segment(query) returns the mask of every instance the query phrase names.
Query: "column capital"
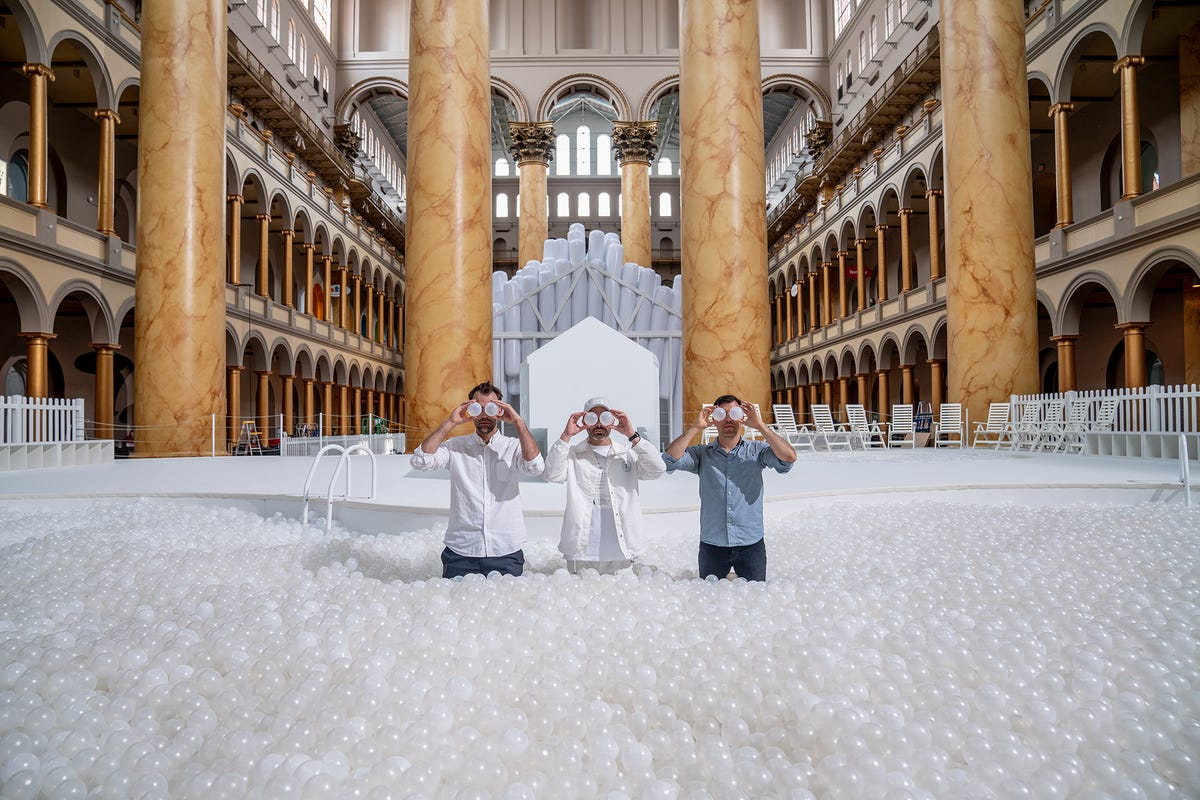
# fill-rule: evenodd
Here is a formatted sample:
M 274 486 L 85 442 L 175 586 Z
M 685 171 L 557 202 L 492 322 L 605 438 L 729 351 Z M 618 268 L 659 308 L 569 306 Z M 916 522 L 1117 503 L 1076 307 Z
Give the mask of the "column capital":
M 529 123 L 509 122 L 509 131 L 513 141 L 509 151 L 518 166 L 528 163 L 547 165 L 553 160 L 555 147 L 554 122 L 533 122 Z
M 655 143 L 658 127 L 657 121 L 614 121 L 612 142 L 613 152 L 620 166 L 630 163 L 642 163 L 649 164 L 653 161 L 656 150 Z
M 914 209 L 910 207 L 905 208 L 900 208 L 898 211 L 898 215 L 903 218 L 913 215 Z
M 1151 322 L 1127 322 L 1114 325 L 1114 329 L 1123 332 L 1121 333 L 1134 332 L 1143 332 L 1153 325 Z
M 112 109 L 101 108 L 93 111 L 94 118 L 103 120 L 104 119 L 112 120 L 116 124 L 120 124 L 120 118 L 118 113 Z
M 18 336 L 27 340 L 31 343 L 38 342 L 47 342 L 57 337 L 58 334 L 41 332 L 18 332 Z
M 891 227 L 887 224 L 875 225 L 875 231 L 878 233 L 886 233 Z
M 925 195 L 927 199 L 934 198 L 939 198 L 944 195 L 944 191 L 940 189 L 934 189 L 932 188 L 927 190 L 926 195 Z
M 1129 55 L 1120 59 L 1115 62 L 1112 69 L 1114 74 L 1126 68 L 1138 68 L 1144 65 L 1145 61 L 1144 56 L 1138 55 Z
M 856 247 L 869 245 L 870 240 L 865 238 L 856 238 L 853 242 Z
M 308 386 L 312 384 L 317 383 L 316 379 L 312 378 L 305 377 L 300 379 L 305 386 Z
M 254 374 L 261 379 L 265 377 L 270 377 L 273 373 L 269 370 L 254 370 Z
M 55 74 L 53 70 L 50 66 L 39 63 L 27 63 L 22 66 L 22 73 L 28 77 L 45 77 L 51 82 L 55 80 Z
M 295 233 L 295 229 L 285 229 L 280 229 L 279 234 L 285 238 L 289 238 L 294 237 Z
M 945 358 L 931 358 L 926 361 L 930 365 L 943 365 L 947 362 Z
M 231 374 L 238 374 L 242 371 L 243 367 L 239 365 L 226 365 L 226 371 Z
M 1075 110 L 1075 104 L 1067 101 L 1055 103 L 1048 108 L 1048 117 L 1053 117 L 1058 114 L 1066 114 Z
M 228 194 L 226 197 L 226 201 L 230 203 L 244 203 L 244 196 L 240 194 Z
M 884 376 L 889 375 L 890 369 L 884 368 L 878 368 L 873 372 L 878 376 Z
M 352 274 L 351 279 L 356 285 L 361 284 L 362 280 L 361 276 L 357 274 Z
M 333 256 L 330 254 L 322 254 L 321 259 L 328 265 L 332 265 Z M 311 246 L 315 247 L 315 244 L 311 245 Z
M 316 247 L 316 244 L 312 242 L 301 242 L 299 246 L 303 249 L 307 251 L 314 251 Z
M 1060 343 L 1072 343 L 1079 339 L 1081 335 L 1075 334 L 1063 334 L 1049 337 L 1051 342 Z
M 90 343 L 89 347 L 93 349 L 99 353 L 104 351 L 113 352 L 120 350 L 121 348 L 119 344 L 109 343 Z
M 838 250 L 835 254 L 836 258 L 842 259 L 846 258 L 850 255 L 849 251 L 845 250 Z
M 822 261 L 819 266 L 823 269 L 830 269 L 833 265 L 833 261 Z
M 255 215 L 255 219 L 262 221 L 267 221 L 269 222 L 272 218 L 271 214 L 267 213 L 259 213 Z

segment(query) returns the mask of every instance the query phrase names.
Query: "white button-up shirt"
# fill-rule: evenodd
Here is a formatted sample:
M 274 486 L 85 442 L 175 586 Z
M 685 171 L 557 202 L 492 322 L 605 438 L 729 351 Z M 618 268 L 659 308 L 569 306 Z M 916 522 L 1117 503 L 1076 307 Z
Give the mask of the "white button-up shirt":
M 475 433 L 447 439 L 433 454 L 427 454 L 419 447 L 414 450 L 410 463 L 414 468 L 427 471 L 449 468 L 451 488 L 448 526 L 444 541 L 446 547 L 463 557 L 476 558 L 504 556 L 523 548 L 526 537 L 519 487 L 520 475 L 540 476 L 544 468 L 544 460 L 540 454 L 530 461 L 524 460 L 519 439 L 497 433 L 486 443 Z

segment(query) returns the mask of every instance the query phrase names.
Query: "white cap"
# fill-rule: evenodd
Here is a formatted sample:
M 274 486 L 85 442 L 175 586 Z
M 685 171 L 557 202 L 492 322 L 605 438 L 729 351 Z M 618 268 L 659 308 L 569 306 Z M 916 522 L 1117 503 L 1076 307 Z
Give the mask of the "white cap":
M 600 406 L 606 409 L 611 409 L 611 406 L 606 398 L 602 397 L 593 397 L 584 404 L 582 410 L 584 411 L 588 411 L 595 407 Z

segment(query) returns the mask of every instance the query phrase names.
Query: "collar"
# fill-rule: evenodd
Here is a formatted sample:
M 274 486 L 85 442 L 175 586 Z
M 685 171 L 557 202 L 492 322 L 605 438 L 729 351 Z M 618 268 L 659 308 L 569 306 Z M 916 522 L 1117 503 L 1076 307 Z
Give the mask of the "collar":
M 731 454 L 737 451 L 747 443 L 747 440 L 744 435 L 739 438 L 739 440 L 735 446 L 727 452 Z M 726 452 L 717 439 L 715 439 L 706 446 L 710 449 L 720 450 L 722 452 Z

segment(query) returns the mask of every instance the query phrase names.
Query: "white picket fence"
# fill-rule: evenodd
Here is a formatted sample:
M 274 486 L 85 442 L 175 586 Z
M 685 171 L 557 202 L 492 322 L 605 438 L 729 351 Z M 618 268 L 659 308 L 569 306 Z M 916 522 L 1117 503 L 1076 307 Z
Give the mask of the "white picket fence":
M 1063 401 L 1062 419 L 1069 418 L 1073 406 L 1083 403 L 1088 406 L 1085 420 L 1097 420 L 1102 403 L 1116 400 L 1117 410 L 1109 425 L 1085 430 L 1083 453 L 1175 460 L 1180 457 L 1180 441 L 1187 442 L 1187 451 L 1192 459 L 1200 458 L 1200 387 L 1193 385 L 1179 385 L 1028 395 L 1011 397 L 1010 420 L 1021 420 L 1029 404 L 1036 404 L 1044 409 L 1053 401 Z M 1054 424 L 1062 421 L 1041 419 L 1042 424 Z
M 9 396 L 0 398 L 0 470 L 28 469 L 102 463 L 114 459 L 113 440 L 86 440 L 83 399 L 39 398 Z

